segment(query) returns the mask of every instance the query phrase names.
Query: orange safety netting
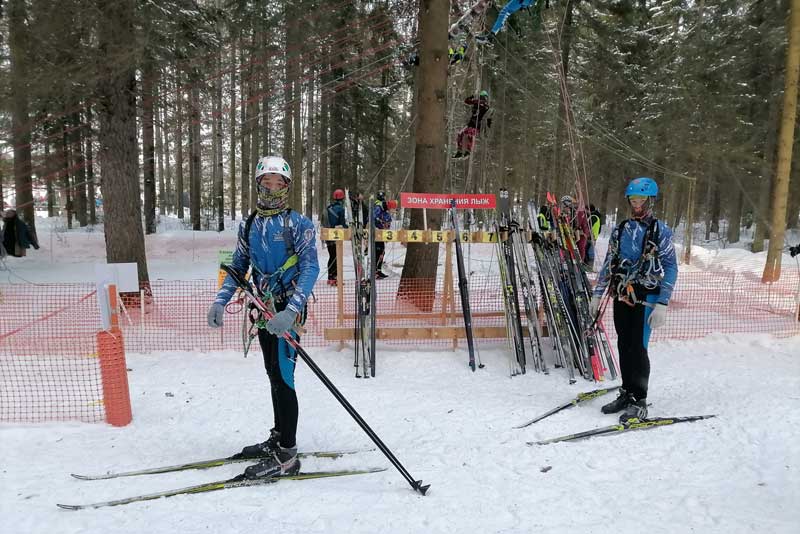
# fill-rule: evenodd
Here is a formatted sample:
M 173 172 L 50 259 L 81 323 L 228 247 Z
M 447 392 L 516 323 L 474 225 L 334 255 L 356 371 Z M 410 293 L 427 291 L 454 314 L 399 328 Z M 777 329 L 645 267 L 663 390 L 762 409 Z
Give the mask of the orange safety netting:
M 205 316 L 217 290 L 214 280 L 151 282 L 144 300 L 137 295 L 123 295 L 119 330 L 99 334 L 100 316 L 93 284 L 8 285 L 0 286 L 0 420 L 16 422 L 58 420 L 106 421 L 122 425 L 131 417 L 124 368 L 124 350 L 135 352 L 242 350 L 242 329 L 246 309 L 234 301 L 228 306 L 223 329 L 209 329 Z M 697 338 L 713 333 L 767 333 L 779 336 L 800 335 L 798 316 L 798 273 L 786 272 L 778 283 L 762 284 L 756 274 L 727 272 L 681 272 L 669 309 L 666 326 L 653 333 L 652 340 Z M 464 327 L 456 278 L 447 292 L 443 279 L 403 281 L 394 277 L 377 282 L 377 329 Z M 308 316 L 301 342 L 306 347 L 338 347 L 350 351 L 356 304 L 353 280 L 345 281 L 341 302 L 336 287 L 318 284 L 308 307 Z M 499 276 L 473 275 L 470 280 L 470 298 L 474 328 L 501 334 L 505 324 L 501 286 Z M 412 348 L 453 348 L 453 338 L 420 339 L 407 336 L 380 342 Z M 345 342 L 325 340 L 326 330 L 347 331 Z M 609 336 L 615 337 L 610 308 L 604 319 Z M 502 337 L 475 339 L 479 345 L 503 343 Z M 465 340 L 459 339 L 458 347 L 466 347 Z M 257 341 L 250 350 L 259 351 Z

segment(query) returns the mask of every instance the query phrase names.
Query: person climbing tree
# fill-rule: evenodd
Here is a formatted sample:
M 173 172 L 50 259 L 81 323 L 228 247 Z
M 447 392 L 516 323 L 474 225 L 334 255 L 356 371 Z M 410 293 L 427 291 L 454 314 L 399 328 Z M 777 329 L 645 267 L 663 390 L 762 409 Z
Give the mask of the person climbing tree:
M 470 118 L 466 126 L 459 131 L 457 138 L 457 151 L 453 156 L 454 159 L 468 157 L 473 149 L 475 139 L 479 134 L 484 118 L 486 118 L 486 126 L 491 128 L 491 117 L 486 117 L 490 110 L 488 91 L 482 90 L 478 97 L 470 96 L 464 100 L 464 104 L 472 106 Z
M 487 44 L 493 42 L 499 32 L 503 29 L 508 18 L 521 9 L 532 9 L 535 17 L 540 18 L 540 5 L 542 0 L 510 0 L 500 11 L 494 25 L 490 31 L 476 36 L 476 42 L 479 44 Z M 549 7 L 549 1 L 548 5 L 545 7 Z

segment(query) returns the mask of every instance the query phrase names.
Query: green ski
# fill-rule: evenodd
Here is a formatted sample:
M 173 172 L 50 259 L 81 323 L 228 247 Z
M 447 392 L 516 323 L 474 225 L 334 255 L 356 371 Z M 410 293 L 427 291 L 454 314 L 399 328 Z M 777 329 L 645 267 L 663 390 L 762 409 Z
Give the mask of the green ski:
M 101 480 L 144 475 L 165 473 L 198 469 L 206 469 L 234 463 L 249 462 L 254 462 L 264 458 L 241 458 L 236 454 L 228 457 L 192 462 L 181 464 L 136 470 L 121 472 L 116 472 L 99 475 L 91 475 L 71 474 L 72 477 L 82 480 Z M 338 458 L 342 456 L 371 451 L 375 449 L 365 449 L 363 450 L 319 451 L 301 452 L 297 454 L 299 458 L 313 457 L 322 458 Z
M 601 427 L 590 430 L 535 442 L 527 442 L 528 445 L 543 445 L 561 442 L 572 441 L 604 435 L 616 434 L 629 431 L 642 430 L 646 430 L 674 424 L 712 418 L 717 415 L 699 415 L 697 416 L 673 417 L 662 417 Z
M 513 428 L 520 429 L 526 427 L 563 410 L 594 399 L 605 394 L 618 389 L 621 386 L 614 386 L 612 387 L 604 388 L 586 392 L 579 393 L 574 399 L 558 406 L 547 412 L 521 425 L 515 427 Z
M 233 488 L 265 485 L 283 480 L 303 480 L 358 475 L 385 471 L 387 468 L 369 468 L 371 469 L 331 471 L 303 472 L 292 475 L 286 475 L 268 479 L 246 479 L 243 474 L 229 479 L 201 484 L 178 489 L 168 490 L 156 493 L 135 496 L 122 499 L 81 505 L 57 504 L 60 508 L 70 510 L 79 510 L 91 508 L 98 508 L 115 506 L 186 494 L 205 493 L 220 490 Z

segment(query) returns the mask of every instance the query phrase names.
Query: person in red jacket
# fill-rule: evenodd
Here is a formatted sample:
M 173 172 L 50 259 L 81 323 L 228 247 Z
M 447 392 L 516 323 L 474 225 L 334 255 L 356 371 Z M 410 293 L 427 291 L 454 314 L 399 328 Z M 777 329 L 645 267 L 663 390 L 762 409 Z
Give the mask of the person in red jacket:
M 457 140 L 458 151 L 452 156 L 455 159 L 468 157 L 473 149 L 475 139 L 479 133 L 485 117 L 486 119 L 486 126 L 491 128 L 491 117 L 486 117 L 490 110 L 489 99 L 489 93 L 483 89 L 478 97 L 472 96 L 465 99 L 464 104 L 472 106 L 470 118 L 466 126 L 458 133 Z

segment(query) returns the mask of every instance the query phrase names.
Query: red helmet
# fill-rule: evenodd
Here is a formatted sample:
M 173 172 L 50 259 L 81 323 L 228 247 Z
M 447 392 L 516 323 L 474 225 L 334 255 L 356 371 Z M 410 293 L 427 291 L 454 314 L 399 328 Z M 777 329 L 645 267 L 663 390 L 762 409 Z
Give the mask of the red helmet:
M 393 199 L 387 201 L 387 208 L 390 209 L 396 209 L 398 205 L 397 201 Z
M 343 190 L 341 189 L 336 189 L 333 193 L 333 199 L 337 200 L 341 200 L 345 198 L 345 194 Z

